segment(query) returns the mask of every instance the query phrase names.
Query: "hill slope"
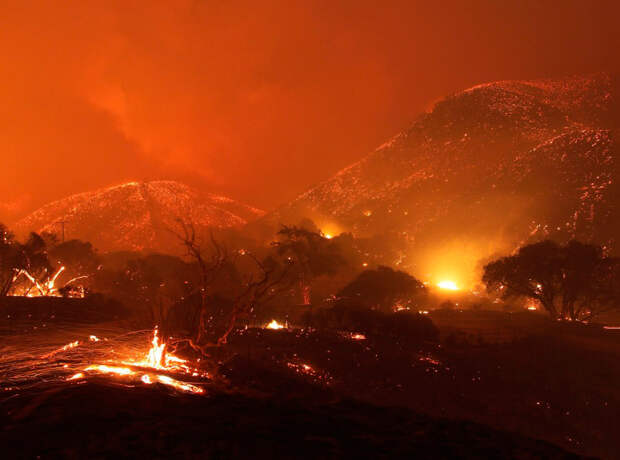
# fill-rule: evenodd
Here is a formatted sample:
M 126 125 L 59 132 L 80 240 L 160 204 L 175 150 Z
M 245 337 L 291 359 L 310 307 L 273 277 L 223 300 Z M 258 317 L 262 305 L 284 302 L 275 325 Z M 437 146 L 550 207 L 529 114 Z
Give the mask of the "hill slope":
M 408 128 L 365 157 L 266 217 L 265 223 L 295 223 L 303 216 L 313 218 L 320 226 L 363 234 L 396 233 L 424 254 L 433 246 L 473 246 L 467 250 L 482 259 L 497 251 L 508 250 L 527 240 L 546 237 L 584 239 L 614 245 L 620 226 L 616 205 L 618 193 L 618 146 L 616 136 L 620 117 L 618 79 L 603 73 L 597 76 L 533 81 L 504 81 L 480 85 L 443 99 L 428 113 L 422 115 Z M 430 270 L 429 263 L 421 262 L 425 270 Z
M 148 250 L 169 251 L 176 243 L 169 230 L 177 227 L 177 219 L 193 222 L 198 232 L 207 228 L 223 228 L 239 226 L 262 215 L 262 211 L 242 204 L 225 197 L 209 194 L 201 194 L 186 185 L 172 181 L 154 181 L 150 182 L 131 182 L 107 188 L 75 195 L 47 204 L 15 224 L 15 230 L 19 235 L 30 231 L 59 233 L 59 222 L 66 222 L 66 237 L 90 241 L 101 250 Z

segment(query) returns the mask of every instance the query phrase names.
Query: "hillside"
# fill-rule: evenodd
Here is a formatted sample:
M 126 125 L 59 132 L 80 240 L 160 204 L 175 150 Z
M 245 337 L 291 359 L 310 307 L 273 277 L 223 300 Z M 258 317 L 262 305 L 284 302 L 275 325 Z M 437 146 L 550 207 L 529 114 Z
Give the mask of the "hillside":
M 90 241 L 99 249 L 104 251 L 119 250 L 149 250 L 168 251 L 178 244 L 170 232 L 178 227 L 177 219 L 194 223 L 198 232 L 210 228 L 224 228 L 240 226 L 262 215 L 262 211 L 242 204 L 226 197 L 209 194 L 202 194 L 184 184 L 172 181 L 153 181 L 149 182 L 134 182 L 74 195 L 45 205 L 17 223 L 14 227 L 17 234 L 24 234 L 30 231 L 60 233 L 60 222 L 65 222 L 66 238 L 77 238 Z
M 502 81 L 477 86 L 440 100 L 429 113 L 422 114 L 413 124 L 368 155 L 264 218 L 271 225 L 297 222 L 302 217 L 310 217 L 321 227 L 367 235 L 390 233 L 408 241 L 423 271 L 433 271 L 429 247 L 460 248 L 471 254 L 465 257 L 483 259 L 499 251 L 506 251 L 525 241 L 549 237 L 561 240 L 573 238 L 599 242 L 614 248 L 620 223 L 612 197 L 618 196 L 618 144 L 615 135 L 620 120 L 618 78 L 605 74 L 595 76 L 533 81 Z

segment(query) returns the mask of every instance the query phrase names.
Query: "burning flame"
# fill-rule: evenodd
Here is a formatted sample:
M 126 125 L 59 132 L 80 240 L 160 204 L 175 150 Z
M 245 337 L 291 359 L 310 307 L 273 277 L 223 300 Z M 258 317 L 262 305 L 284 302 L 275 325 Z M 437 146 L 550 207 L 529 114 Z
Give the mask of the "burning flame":
M 460 289 L 458 288 L 457 284 L 453 281 L 448 280 L 445 280 L 438 282 L 437 285 L 440 289 L 456 291 Z
M 135 362 L 130 361 L 106 364 L 92 364 L 83 369 L 84 372 L 78 372 L 65 380 L 69 381 L 78 380 L 85 378 L 85 372 L 95 372 L 108 375 L 113 375 L 121 377 L 136 376 L 140 375 L 140 380 L 145 384 L 150 384 L 157 382 L 174 388 L 178 390 L 199 394 L 204 393 L 204 389 L 195 385 L 180 381 L 166 375 L 148 373 L 140 369 L 164 370 L 170 372 L 181 372 L 185 374 L 190 374 L 194 377 L 208 377 L 208 374 L 196 368 L 192 368 L 186 364 L 187 360 L 182 359 L 166 352 L 166 342 L 160 342 L 157 326 L 153 332 L 153 337 L 151 341 L 151 346 L 144 360 Z M 80 342 L 76 341 L 68 344 L 44 357 L 49 357 L 55 354 L 78 346 Z M 93 342 L 99 342 L 99 337 L 92 335 L 88 339 Z
M 126 367 L 111 366 L 103 365 L 90 365 L 83 370 L 90 371 L 95 370 L 102 373 L 111 373 L 119 375 L 132 375 L 136 373 L 130 369 Z
M 283 327 L 285 326 L 279 323 L 274 319 L 266 326 L 267 329 L 278 330 L 285 328 Z
M 53 351 L 41 357 L 42 359 L 46 359 L 51 357 L 59 353 L 76 347 L 79 346 L 80 342 L 76 340 L 77 341 L 71 342 L 69 343 L 60 348 Z
M 165 343 L 159 343 L 158 328 L 156 327 L 153 334 L 152 345 L 148 353 L 147 359 L 148 367 L 159 368 L 166 368 L 165 357 Z
M 61 297 L 61 294 L 56 284 L 58 278 L 64 271 L 66 267 L 62 266 L 52 275 L 48 277 L 47 280 L 41 283 L 25 269 L 18 270 L 15 275 L 13 281 L 15 281 L 22 275 L 30 281 L 32 285 L 18 292 L 13 292 L 11 296 L 42 297 Z M 85 294 L 83 287 L 80 287 L 77 292 L 71 292 L 67 295 L 70 297 L 78 297 L 83 298 Z M 75 277 L 64 284 L 64 288 L 77 280 L 88 277 L 87 275 Z

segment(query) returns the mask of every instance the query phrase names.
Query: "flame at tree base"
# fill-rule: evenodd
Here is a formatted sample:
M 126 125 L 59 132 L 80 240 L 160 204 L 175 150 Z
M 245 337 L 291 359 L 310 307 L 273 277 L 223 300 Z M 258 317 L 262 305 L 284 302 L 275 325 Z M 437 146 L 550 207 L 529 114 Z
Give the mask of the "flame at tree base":
M 182 359 L 166 352 L 166 342 L 160 343 L 157 326 L 153 332 L 153 337 L 150 348 L 145 359 L 141 361 L 131 361 L 111 362 L 107 364 L 92 364 L 84 368 L 82 372 L 78 372 L 66 379 L 68 381 L 83 381 L 90 374 L 95 373 L 135 379 L 147 385 L 158 383 L 171 387 L 177 390 L 198 394 L 202 394 L 206 391 L 199 386 L 178 380 L 164 374 L 148 372 L 148 370 L 181 373 L 195 377 L 208 378 L 208 374 L 196 368 L 189 367 L 187 360 Z M 54 352 L 47 356 L 78 346 L 80 342 L 76 341 Z

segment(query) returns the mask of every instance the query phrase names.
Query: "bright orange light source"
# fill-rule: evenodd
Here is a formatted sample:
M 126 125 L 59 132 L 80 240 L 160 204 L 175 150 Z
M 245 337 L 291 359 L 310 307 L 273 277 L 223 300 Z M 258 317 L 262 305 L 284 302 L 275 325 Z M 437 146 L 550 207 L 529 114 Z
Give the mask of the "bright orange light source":
M 279 323 L 274 319 L 266 326 L 266 328 L 276 330 L 283 329 L 284 327 L 285 326 Z
M 324 237 L 327 239 L 332 239 L 333 237 L 334 236 L 328 233 L 327 233 L 323 235 L 325 236 Z
M 444 280 L 445 281 L 440 281 L 437 285 L 440 289 L 451 290 L 455 291 L 460 289 L 458 287 L 454 281 Z

